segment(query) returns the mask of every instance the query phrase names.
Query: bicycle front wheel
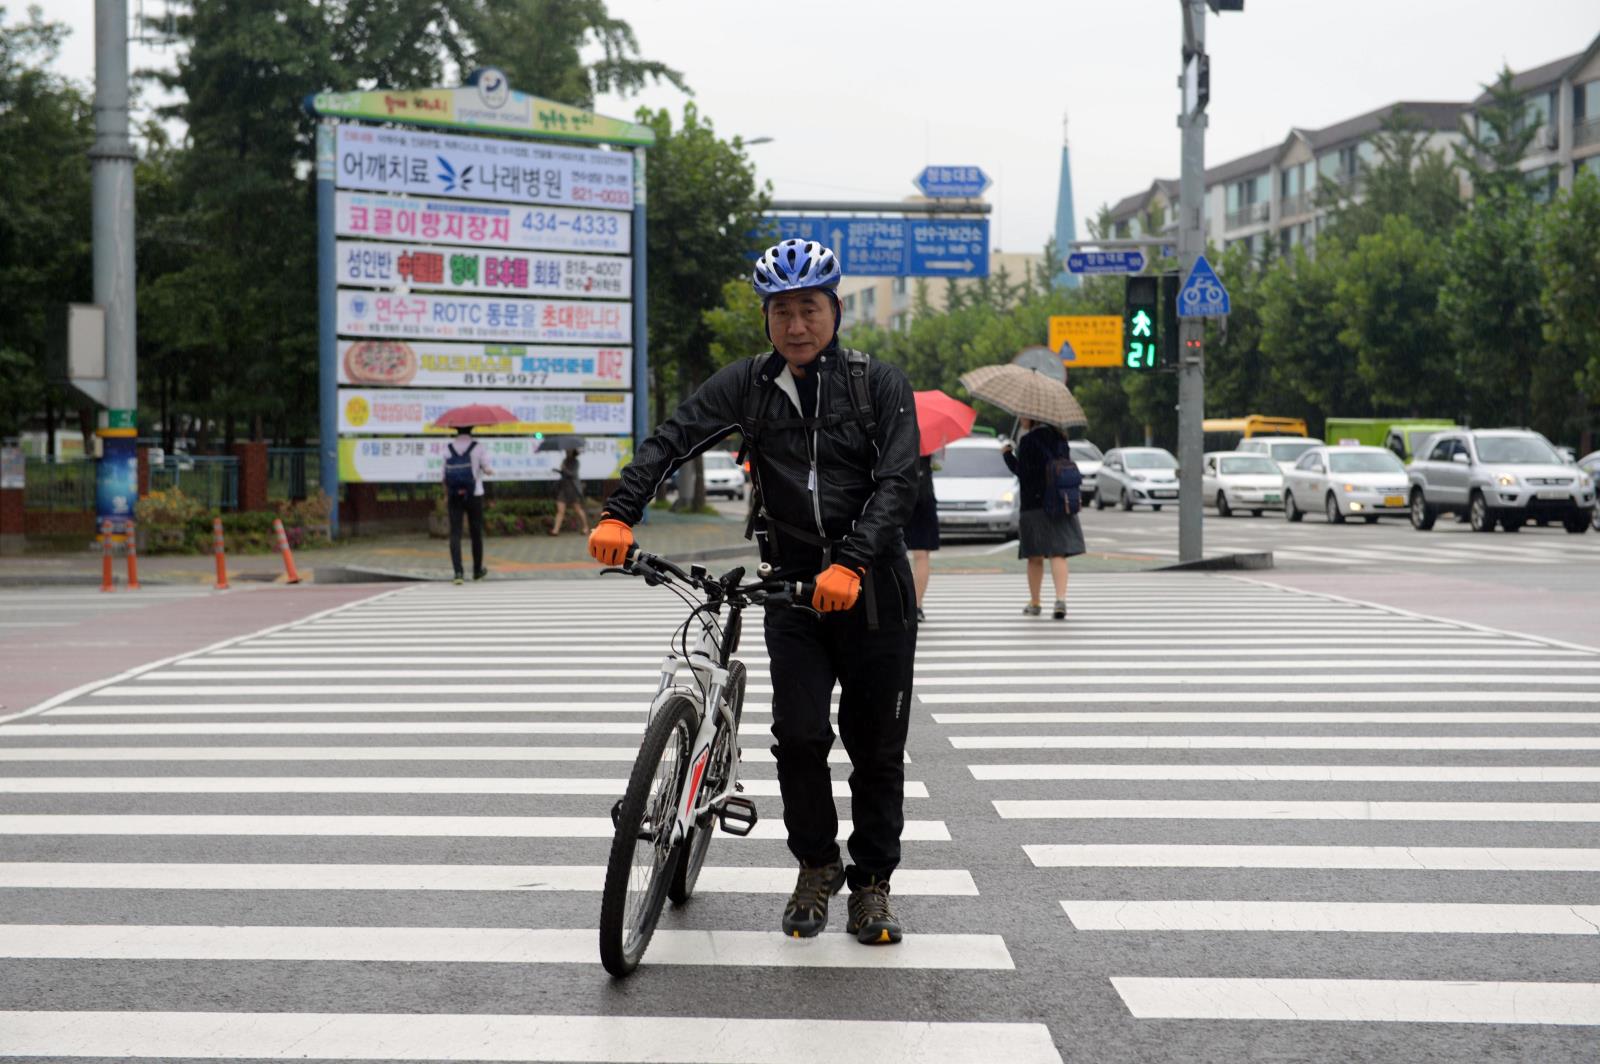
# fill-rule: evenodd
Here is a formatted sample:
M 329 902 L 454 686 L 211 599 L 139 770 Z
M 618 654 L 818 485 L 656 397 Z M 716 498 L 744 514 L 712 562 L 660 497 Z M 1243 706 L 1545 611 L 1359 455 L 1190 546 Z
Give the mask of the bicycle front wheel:
M 733 661 L 730 666 L 724 697 L 728 702 L 734 723 L 732 729 L 722 728 L 713 742 L 709 769 L 702 789 L 715 794 L 727 785 L 728 776 L 738 758 L 738 728 L 741 717 L 746 684 L 746 668 L 741 662 Z M 667 893 L 674 905 L 684 905 L 692 894 L 718 823 L 716 813 L 709 810 L 694 822 L 682 848 L 682 856 L 674 865 Z
M 612 976 L 626 976 L 636 968 L 655 929 L 680 847 L 674 845 L 673 834 L 677 807 L 686 780 L 693 738 L 697 729 L 698 707 L 688 697 L 674 696 L 661 706 L 646 732 L 619 811 L 603 890 L 599 932 L 601 961 Z

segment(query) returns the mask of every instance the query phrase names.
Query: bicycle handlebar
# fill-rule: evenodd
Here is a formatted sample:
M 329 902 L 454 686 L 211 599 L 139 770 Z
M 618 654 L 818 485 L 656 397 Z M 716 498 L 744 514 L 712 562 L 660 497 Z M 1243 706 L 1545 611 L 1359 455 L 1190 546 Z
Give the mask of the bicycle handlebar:
M 646 552 L 633 545 L 629 549 L 622 565 L 605 571 L 641 576 L 649 583 L 660 582 L 670 577 L 718 599 L 737 605 L 781 605 L 810 607 L 815 589 L 814 582 L 784 581 L 767 576 L 748 584 L 737 583 L 744 573 L 743 567 L 737 567 L 716 578 L 698 566 L 689 572 L 664 557 Z M 762 569 L 771 572 L 764 563 Z

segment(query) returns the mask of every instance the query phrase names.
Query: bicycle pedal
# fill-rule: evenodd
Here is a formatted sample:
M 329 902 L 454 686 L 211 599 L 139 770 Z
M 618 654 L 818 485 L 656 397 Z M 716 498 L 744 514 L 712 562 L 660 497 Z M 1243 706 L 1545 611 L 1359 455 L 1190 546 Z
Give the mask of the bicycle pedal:
M 621 808 L 624 799 L 618 798 L 611 808 L 610 816 L 614 831 L 619 825 Z
M 726 833 L 741 837 L 748 836 L 757 824 L 758 816 L 754 803 L 748 798 L 735 796 L 727 799 L 718 811 L 718 815 L 721 828 Z

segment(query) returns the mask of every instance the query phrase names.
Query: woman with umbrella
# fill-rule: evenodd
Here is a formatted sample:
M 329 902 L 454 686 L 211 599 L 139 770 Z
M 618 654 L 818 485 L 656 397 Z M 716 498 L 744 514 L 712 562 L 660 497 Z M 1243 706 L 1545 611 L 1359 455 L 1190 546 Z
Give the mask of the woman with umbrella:
M 1004 449 L 1004 460 L 1020 481 L 1020 522 L 1018 556 L 1025 559 L 1030 597 L 1023 614 L 1036 617 L 1042 613 L 1041 597 L 1045 559 L 1049 558 L 1055 597 L 1052 615 L 1057 620 L 1065 619 L 1069 556 L 1084 553 L 1085 545 L 1075 506 L 1080 479 L 1070 455 L 1070 449 L 1060 426 L 1088 424 L 1081 408 L 1063 383 L 1019 365 L 987 366 L 963 375 L 962 382 L 972 394 L 1019 416 L 1022 437 L 1014 452 L 1010 443 Z
M 949 442 L 969 435 L 977 416 L 974 409 L 936 389 L 914 392 L 921 444 L 917 473 L 918 495 L 910 518 L 904 530 L 905 543 L 911 558 L 918 620 L 925 620 L 923 604 L 931 574 L 931 553 L 940 547 L 937 505 L 933 475 L 932 456 Z
M 560 535 L 568 505 L 572 506 L 579 520 L 582 532 L 587 535 L 589 531 L 589 523 L 583 503 L 583 486 L 579 475 L 580 455 L 584 445 L 581 438 L 572 436 L 561 436 L 541 442 L 540 451 L 561 449 L 566 453 L 558 469 L 559 478 L 556 499 L 556 513 L 549 535 L 556 536 Z

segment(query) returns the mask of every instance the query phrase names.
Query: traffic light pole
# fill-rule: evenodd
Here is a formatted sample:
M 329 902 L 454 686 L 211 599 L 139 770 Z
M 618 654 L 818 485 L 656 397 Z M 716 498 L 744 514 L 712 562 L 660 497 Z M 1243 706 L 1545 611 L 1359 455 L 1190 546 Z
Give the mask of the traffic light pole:
M 1180 0 L 1184 21 L 1184 65 L 1178 81 L 1183 105 L 1178 122 L 1182 132 L 1178 240 L 1181 275 L 1187 278 L 1205 249 L 1204 212 L 1204 141 L 1207 118 L 1201 97 L 1207 0 Z M 1204 393 L 1203 318 L 1181 318 L 1179 326 L 1178 407 L 1179 511 L 1179 562 L 1198 562 L 1203 556 L 1202 485 Z

